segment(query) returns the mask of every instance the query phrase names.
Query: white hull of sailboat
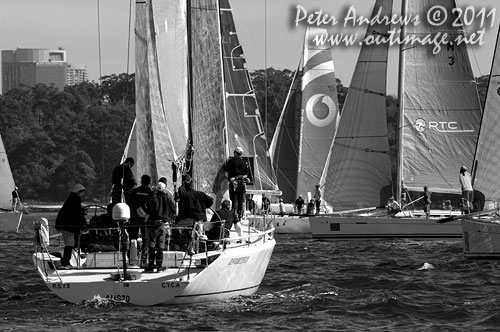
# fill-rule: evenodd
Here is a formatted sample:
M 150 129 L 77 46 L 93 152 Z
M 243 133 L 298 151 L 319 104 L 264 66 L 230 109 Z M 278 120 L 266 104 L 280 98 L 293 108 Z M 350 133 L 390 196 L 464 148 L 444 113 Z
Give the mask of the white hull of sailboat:
M 209 251 L 207 255 L 220 255 L 212 262 L 207 267 L 202 260 L 207 257 L 206 253 L 194 255 L 191 261 L 188 255 L 182 264 L 170 262 L 169 267 L 165 272 L 149 273 L 144 273 L 143 269 L 133 268 L 126 270 L 137 278 L 133 280 L 119 281 L 111 278 L 112 274 L 117 274 L 119 267 L 98 268 L 84 267 L 68 270 L 57 270 L 51 269 L 50 260 L 56 258 L 47 254 L 37 253 L 33 254 L 33 259 L 37 270 L 47 286 L 56 295 L 66 301 L 77 304 L 100 297 L 142 306 L 172 304 L 195 303 L 222 300 L 238 296 L 254 294 L 262 281 L 276 243 L 268 231 L 258 236 L 254 233 L 249 244 L 240 244 L 234 243 L 228 244 L 226 250 L 214 251 Z M 169 252 L 173 255 L 184 257 L 180 252 Z M 164 257 L 169 254 L 164 251 Z
M 426 239 L 458 239 L 462 236 L 462 232 L 460 220 L 455 220 L 445 223 L 440 223 L 436 222 L 441 218 L 432 217 L 428 219 L 424 217 L 391 217 L 387 216 L 383 217 L 371 216 L 312 216 L 309 218 L 312 236 L 312 238 L 319 239 L 374 239 L 397 238 Z
M 288 215 L 283 216 L 275 215 L 268 215 L 264 216 L 251 216 L 247 217 L 250 222 L 256 221 L 260 223 L 261 222 L 272 225 L 275 229 L 275 233 L 282 234 L 310 234 L 311 232 L 309 220 L 308 216 Z
M 311 230 L 308 216 L 277 216 L 272 218 L 272 224 L 275 229 L 275 233 L 282 234 L 310 234 Z
M 462 220 L 463 242 L 463 248 L 464 256 L 471 258 L 482 259 L 500 259 L 500 221 L 497 216 L 494 218 L 485 219 L 477 218 L 468 218 Z
M 0 212 L 0 231 L 7 232 L 18 232 L 22 218 L 23 213 L 21 212 L 8 211 L 6 212 Z

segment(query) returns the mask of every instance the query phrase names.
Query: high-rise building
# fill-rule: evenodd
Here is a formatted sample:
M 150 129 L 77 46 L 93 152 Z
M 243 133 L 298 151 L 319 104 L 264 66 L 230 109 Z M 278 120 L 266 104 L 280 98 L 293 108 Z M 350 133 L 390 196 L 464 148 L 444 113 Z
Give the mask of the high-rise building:
M 66 51 L 61 48 L 56 50 L 42 49 L 17 48 L 16 50 L 2 50 L 2 94 L 19 85 L 33 86 L 39 83 L 43 83 L 47 85 L 53 85 L 61 90 L 68 84 L 77 84 L 88 79 L 85 65 L 75 66 L 68 66 L 66 58 Z
M 68 64 L 67 71 L 67 85 L 73 85 L 81 83 L 85 81 L 88 81 L 88 75 L 86 65 L 74 65 Z

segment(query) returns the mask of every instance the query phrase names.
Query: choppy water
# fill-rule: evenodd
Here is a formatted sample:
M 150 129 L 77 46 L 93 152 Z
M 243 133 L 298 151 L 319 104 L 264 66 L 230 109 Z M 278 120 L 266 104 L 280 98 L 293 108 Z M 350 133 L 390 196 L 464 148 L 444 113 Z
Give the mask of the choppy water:
M 276 235 L 277 244 L 263 283 L 255 295 L 222 302 L 198 305 L 151 307 L 138 307 L 110 302 L 76 305 L 65 303 L 50 292 L 38 277 L 31 262 L 32 242 L 31 221 L 40 215 L 26 215 L 20 234 L 0 233 L 0 331 L 7 331 L 212 331 L 298 330 L 319 331 L 500 331 L 500 264 L 494 261 L 472 261 L 463 257 L 460 241 L 339 241 L 333 242 L 312 240 L 309 235 Z

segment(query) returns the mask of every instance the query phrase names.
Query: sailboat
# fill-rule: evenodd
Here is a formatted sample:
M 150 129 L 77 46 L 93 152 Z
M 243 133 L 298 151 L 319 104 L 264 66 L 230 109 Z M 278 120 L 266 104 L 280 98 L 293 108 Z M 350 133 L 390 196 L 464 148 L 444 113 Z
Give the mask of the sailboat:
M 280 212 L 277 204 L 272 204 L 271 209 L 275 213 L 271 217 L 277 233 L 310 233 L 309 218 L 305 215 L 307 202 L 313 197 L 315 187 L 320 181 L 324 168 L 328 161 L 330 148 L 334 139 L 340 115 L 337 93 L 333 53 L 332 47 L 327 44 L 316 44 L 315 37 L 328 33 L 326 29 L 314 28 L 306 28 L 302 61 L 295 73 L 270 148 L 277 175 L 278 183 L 284 201 L 292 203 L 301 195 L 305 203 L 302 211 L 296 211 L 298 215 L 289 214 L 281 216 L 275 214 Z M 291 212 L 293 212 L 293 204 L 289 204 Z
M 237 36 L 230 6 L 227 0 L 179 0 L 173 1 L 149 0 L 136 2 L 136 114 L 135 131 L 137 174 L 149 174 L 154 180 L 170 174 L 175 186 L 178 173 L 191 175 L 195 186 L 199 190 L 223 196 L 226 188 L 219 169 L 229 155 L 230 146 L 240 145 L 247 153 L 252 172 L 251 190 L 278 190 L 270 159 L 267 154 L 267 146 L 256 101 L 246 68 L 243 52 Z M 263 278 L 275 246 L 274 229 L 262 224 L 245 228 L 243 236 L 239 236 L 232 230 L 229 238 L 206 242 L 205 249 L 193 254 L 170 246 L 170 237 L 163 255 L 167 270 L 156 273 L 143 273 L 141 269 L 125 263 L 128 259 L 123 252 L 89 253 L 78 261 L 78 266 L 71 270 L 56 269 L 57 259 L 39 245 L 40 251 L 33 255 L 35 266 L 46 285 L 60 298 L 73 303 L 80 303 L 98 296 L 138 305 L 152 305 L 190 303 L 220 300 L 256 292 Z M 203 248 L 203 237 L 195 243 Z
M 0 179 L 2 184 L 0 188 L 0 231 L 7 232 L 18 232 L 22 218 L 23 212 L 22 211 L 12 211 L 12 192 L 15 188 L 15 184 L 6 152 L 1 135 L 0 137 Z
M 475 82 L 465 43 L 460 45 L 450 45 L 434 55 L 432 47 L 417 44 L 411 45 L 402 45 L 400 55 L 400 103 L 397 167 L 392 163 L 388 134 L 385 100 L 388 45 L 370 46 L 363 45 L 344 106 L 341 119 L 331 154 L 332 158 L 322 180 L 325 200 L 338 212 L 310 218 L 312 238 L 348 239 L 353 238 L 461 238 L 461 222 L 437 223 L 439 219 L 460 214 L 460 210 L 431 209 L 429 218 L 421 211 L 411 208 L 420 199 L 402 200 L 402 194 L 422 191 L 426 185 L 433 194 L 441 193 L 456 194 L 457 206 L 459 197 L 458 172 L 460 165 L 467 165 L 472 159 L 478 134 L 481 111 Z M 406 36 L 434 35 L 444 30 L 452 38 L 465 33 L 460 29 L 452 26 L 452 17 L 439 28 L 424 24 L 404 26 L 402 39 Z M 429 6 L 427 1 L 403 1 L 403 15 L 414 15 L 424 13 Z M 392 0 L 377 0 L 372 16 L 379 12 L 390 17 L 392 6 Z M 402 211 L 394 216 L 384 207 L 391 196 L 395 196 Z M 368 27 L 367 35 L 387 35 L 389 26 L 381 25 Z M 442 1 L 443 6 L 451 11 L 456 6 L 453 0 Z
M 478 212 L 462 217 L 463 245 L 464 256 L 471 258 L 500 258 L 500 222 L 499 215 L 500 187 L 500 178 L 496 169 L 500 163 L 500 158 L 498 152 L 498 141 L 500 98 L 500 28 L 499 30 L 493 59 L 483 115 L 481 122 L 481 129 L 475 154 L 473 174 L 474 184 L 474 209 Z

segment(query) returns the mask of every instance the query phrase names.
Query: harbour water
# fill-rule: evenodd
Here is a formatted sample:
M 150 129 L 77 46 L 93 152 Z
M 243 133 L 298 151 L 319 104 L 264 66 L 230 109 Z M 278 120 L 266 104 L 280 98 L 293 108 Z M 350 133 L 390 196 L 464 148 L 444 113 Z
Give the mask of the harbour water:
M 402 240 L 368 241 L 313 241 L 309 235 L 276 235 L 277 245 L 261 287 L 255 295 L 214 303 L 178 306 L 139 307 L 102 300 L 79 305 L 65 303 L 50 292 L 36 274 L 31 260 L 32 246 L 32 222 L 43 215 L 34 213 L 24 216 L 20 234 L 0 233 L 0 331 L 258 331 L 288 331 L 500 331 L 500 263 L 495 261 L 476 261 L 463 258 L 461 241 L 424 241 Z M 52 225 L 54 214 L 48 216 Z

